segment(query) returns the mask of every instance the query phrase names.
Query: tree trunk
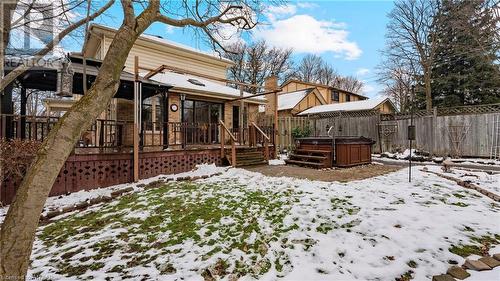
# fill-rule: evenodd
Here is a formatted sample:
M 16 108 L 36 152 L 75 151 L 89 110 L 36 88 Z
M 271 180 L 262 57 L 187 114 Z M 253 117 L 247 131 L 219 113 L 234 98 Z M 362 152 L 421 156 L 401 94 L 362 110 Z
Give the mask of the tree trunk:
M 58 174 L 82 133 L 90 127 L 92 123 L 107 107 L 118 88 L 122 69 L 136 38 L 153 22 L 156 11 L 150 11 L 149 15 L 144 15 L 145 11 L 142 15 L 125 21 L 117 32 L 104 59 L 98 75 L 95 82 L 89 90 L 60 120 L 50 132 L 43 144 L 17 192 L 14 200 L 9 209 L 0 233 L 0 280 L 10 279 L 14 280 L 25 279 L 28 268 L 31 251 L 40 215 L 46 200 Z
M 428 111 L 432 111 L 432 100 L 431 81 L 431 73 L 430 66 L 426 66 L 425 68 L 424 66 L 424 84 L 425 90 L 426 110 Z

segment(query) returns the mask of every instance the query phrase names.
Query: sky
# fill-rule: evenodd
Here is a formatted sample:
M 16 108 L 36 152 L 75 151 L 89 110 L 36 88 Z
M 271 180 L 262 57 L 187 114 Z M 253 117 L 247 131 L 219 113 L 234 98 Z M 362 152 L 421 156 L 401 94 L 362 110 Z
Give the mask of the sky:
M 240 39 L 249 42 L 262 39 L 266 40 L 269 45 L 294 49 L 293 59 L 298 62 L 305 55 L 310 53 L 320 55 L 342 75 L 352 75 L 357 77 L 365 83 L 363 94 L 375 98 L 383 87 L 377 83 L 375 69 L 381 60 L 380 51 L 384 46 L 384 38 L 387 16 L 393 5 L 392 1 L 354 0 L 348 1 L 331 0 L 327 1 L 291 1 L 279 6 L 271 6 L 266 8 L 261 20 L 264 23 Z M 205 41 L 197 37 L 191 29 L 174 28 L 157 22 L 145 32 L 149 34 L 156 35 L 167 39 L 206 51 L 211 50 Z M 116 4 L 109 13 L 115 16 L 96 20 L 97 22 L 111 26 L 118 27 L 121 22 L 121 8 Z

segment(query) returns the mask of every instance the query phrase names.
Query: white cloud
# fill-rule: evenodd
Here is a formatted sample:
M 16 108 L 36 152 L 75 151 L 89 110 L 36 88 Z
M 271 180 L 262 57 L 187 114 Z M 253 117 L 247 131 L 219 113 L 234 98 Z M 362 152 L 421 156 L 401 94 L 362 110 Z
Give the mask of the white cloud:
M 268 6 L 266 13 L 268 14 L 281 15 L 292 15 L 296 13 L 296 10 L 297 6 L 288 4 L 284 5 L 272 6 Z
M 319 7 L 319 5 L 315 3 L 307 2 L 301 2 L 297 3 L 297 5 L 299 8 L 307 9 L 310 9 Z
M 258 28 L 253 34 L 255 39 L 263 39 L 271 45 L 286 48 L 293 48 L 295 52 L 302 53 L 314 53 L 318 54 L 326 52 L 332 52 L 336 55 L 341 55 L 349 60 L 358 59 L 362 52 L 355 42 L 348 40 L 349 31 L 345 30 L 345 24 L 326 20 L 318 20 L 309 15 L 294 15 L 284 19 L 277 20 L 273 17 L 269 17 L 270 25 Z
M 375 98 L 381 96 L 382 89 L 380 85 L 367 82 L 368 81 L 363 81 L 364 85 L 362 89 L 362 94 L 370 98 Z
M 369 69 L 365 68 L 359 68 L 356 73 L 357 76 L 362 76 L 367 75 L 370 71 Z

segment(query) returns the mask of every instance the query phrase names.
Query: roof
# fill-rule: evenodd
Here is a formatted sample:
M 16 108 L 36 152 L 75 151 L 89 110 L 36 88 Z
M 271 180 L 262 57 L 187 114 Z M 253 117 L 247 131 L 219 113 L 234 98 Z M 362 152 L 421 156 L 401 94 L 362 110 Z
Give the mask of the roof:
M 378 98 L 359 101 L 332 104 L 322 105 L 316 106 L 308 109 L 298 114 L 303 115 L 318 114 L 334 112 L 343 111 L 354 111 L 373 110 L 378 106 L 388 101 L 392 104 L 389 98 L 381 97 L 383 98 Z
M 367 97 L 363 95 L 355 93 L 345 90 L 341 89 L 331 86 L 323 84 L 315 83 L 311 82 L 307 82 L 296 79 L 290 79 L 282 83 L 280 87 L 282 88 L 286 85 L 293 82 L 306 85 L 317 87 L 327 88 L 330 89 L 347 93 L 353 95 L 359 96 L 359 97 L 367 99 Z
M 150 35 L 146 34 L 142 34 L 137 40 L 142 40 L 157 44 L 168 47 L 184 51 L 185 52 L 204 56 L 213 59 L 229 64 L 234 64 L 234 62 L 226 58 L 221 57 L 218 53 L 212 53 L 200 50 L 196 48 L 175 42 L 165 39 L 160 36 Z M 92 23 L 89 29 L 92 31 L 90 34 L 102 32 L 102 31 L 112 33 L 116 33 L 117 29 L 110 27 Z M 87 39 L 84 44 L 83 49 L 86 49 Z
M 157 73 L 149 79 L 174 86 L 170 91 L 193 92 L 204 93 L 215 97 L 219 97 L 229 99 L 240 97 L 240 90 L 216 82 L 191 75 L 172 72 L 164 72 L 162 73 Z M 257 97 L 247 99 L 247 101 L 252 101 L 262 103 L 266 101 L 265 96 L 259 96 Z M 244 92 L 243 97 L 251 97 L 252 94 Z
M 278 111 L 292 109 L 310 93 L 315 88 L 310 88 L 298 91 L 281 94 L 278 95 Z

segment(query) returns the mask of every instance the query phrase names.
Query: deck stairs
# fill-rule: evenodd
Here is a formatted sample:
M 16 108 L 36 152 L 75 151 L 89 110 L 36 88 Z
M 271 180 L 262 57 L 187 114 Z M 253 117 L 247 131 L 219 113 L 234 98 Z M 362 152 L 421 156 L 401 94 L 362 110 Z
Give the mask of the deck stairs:
M 297 149 L 289 155 L 289 159 L 285 160 L 286 164 L 289 164 L 303 166 L 307 166 L 317 168 L 324 168 L 331 167 L 331 164 L 329 162 L 331 158 L 331 151 L 322 150 L 314 149 Z
M 236 147 L 236 167 L 252 166 L 257 165 L 266 165 L 269 163 L 265 159 L 263 151 L 257 148 L 253 147 Z M 231 160 L 231 149 L 226 149 L 225 157 L 228 162 L 232 165 Z

